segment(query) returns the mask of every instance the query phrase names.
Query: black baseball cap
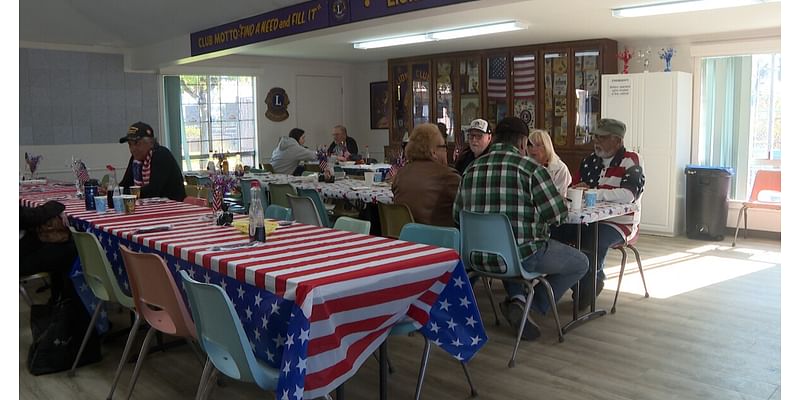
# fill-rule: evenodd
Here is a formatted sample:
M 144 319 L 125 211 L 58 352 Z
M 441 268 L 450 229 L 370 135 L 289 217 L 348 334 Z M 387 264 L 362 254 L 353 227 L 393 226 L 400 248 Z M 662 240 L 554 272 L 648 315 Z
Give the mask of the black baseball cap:
M 128 132 L 126 136 L 120 138 L 119 143 L 125 143 L 131 140 L 138 140 L 145 137 L 154 137 L 154 132 L 151 126 L 145 123 L 140 121 L 140 122 L 135 123 L 128 128 Z

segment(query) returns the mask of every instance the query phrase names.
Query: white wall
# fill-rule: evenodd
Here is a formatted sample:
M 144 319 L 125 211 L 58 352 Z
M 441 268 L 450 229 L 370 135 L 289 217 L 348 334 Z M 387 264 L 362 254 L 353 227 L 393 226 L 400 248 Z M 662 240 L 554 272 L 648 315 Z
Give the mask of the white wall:
M 384 146 L 389 146 L 389 136 L 388 129 L 380 129 L 374 130 L 370 129 L 370 82 L 388 81 L 388 70 L 386 62 L 353 64 L 354 79 L 352 81 L 353 85 L 349 89 L 353 96 L 354 101 L 350 118 L 352 129 L 348 128 L 361 147 L 364 143 L 369 146 L 370 156 L 382 162 L 384 158 Z
M 38 176 L 56 180 L 73 181 L 75 177 L 71 169 L 70 164 L 72 157 L 83 160 L 92 178 L 101 179 L 107 172 L 106 165 L 111 164 L 117 169 L 117 178 L 121 180 L 130 157 L 127 144 L 111 143 L 103 144 L 44 145 L 33 146 L 25 145 L 19 145 L 19 173 L 27 178 L 29 174 L 24 156 L 25 152 L 43 156 L 38 166 L 37 172 Z

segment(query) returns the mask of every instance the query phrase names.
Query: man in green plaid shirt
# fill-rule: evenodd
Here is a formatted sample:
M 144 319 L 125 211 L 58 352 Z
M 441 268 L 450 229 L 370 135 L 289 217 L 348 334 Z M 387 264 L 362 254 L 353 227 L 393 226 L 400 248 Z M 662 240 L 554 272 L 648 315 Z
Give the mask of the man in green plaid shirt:
M 503 213 L 509 218 L 516 238 L 522 266 L 527 271 L 544 273 L 551 284 L 556 301 L 588 271 L 588 259 L 582 252 L 550 238 L 549 225 L 562 223 L 567 215 L 567 207 L 545 168 L 538 166 L 524 153 L 528 138 L 528 125 L 517 117 L 508 117 L 498 123 L 494 140 L 485 154 L 474 161 L 465 171 L 453 208 L 454 217 L 457 222 L 461 210 L 483 213 Z M 523 339 L 534 340 L 540 335 L 539 329 L 530 315 L 523 317 L 525 302 L 524 286 L 520 283 L 503 281 L 509 298 L 500 306 L 504 315 L 516 332 L 523 321 L 528 321 L 523 331 Z M 470 265 L 482 265 L 487 269 L 500 270 L 504 268 L 496 257 L 489 255 L 470 256 Z M 549 308 L 546 290 L 534 290 L 532 309 L 544 315 Z

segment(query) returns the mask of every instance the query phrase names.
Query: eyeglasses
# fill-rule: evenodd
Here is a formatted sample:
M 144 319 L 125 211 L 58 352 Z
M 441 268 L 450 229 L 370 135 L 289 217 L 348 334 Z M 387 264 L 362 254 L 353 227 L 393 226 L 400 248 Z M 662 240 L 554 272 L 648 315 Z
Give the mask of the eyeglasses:
M 435 147 L 440 148 L 445 148 L 445 150 L 448 146 L 445 144 L 443 145 L 438 145 Z

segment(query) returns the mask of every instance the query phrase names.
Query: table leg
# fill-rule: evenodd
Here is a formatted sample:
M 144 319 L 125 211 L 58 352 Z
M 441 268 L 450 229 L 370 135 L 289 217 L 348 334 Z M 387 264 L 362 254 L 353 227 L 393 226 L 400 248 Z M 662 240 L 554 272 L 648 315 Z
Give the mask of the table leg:
M 386 400 L 388 397 L 388 384 L 387 380 L 388 376 L 388 355 L 387 342 L 385 341 L 380 345 L 379 352 L 380 365 L 379 368 L 379 379 L 380 400 Z
M 565 333 L 587 322 L 602 316 L 608 313 L 603 309 L 596 309 L 596 285 L 598 254 L 598 223 L 594 222 L 592 228 L 594 237 L 593 240 L 593 252 L 594 262 L 590 272 L 591 276 L 595 277 L 592 281 L 592 294 L 590 311 L 576 318 L 576 311 L 580 298 L 580 282 L 576 286 L 578 291 L 575 297 L 575 302 L 573 306 L 574 319 L 563 327 L 563 332 Z M 578 248 L 580 248 L 580 226 L 578 226 Z
M 336 400 L 342 400 L 345 398 L 344 389 L 344 383 L 337 387 L 336 390 Z

